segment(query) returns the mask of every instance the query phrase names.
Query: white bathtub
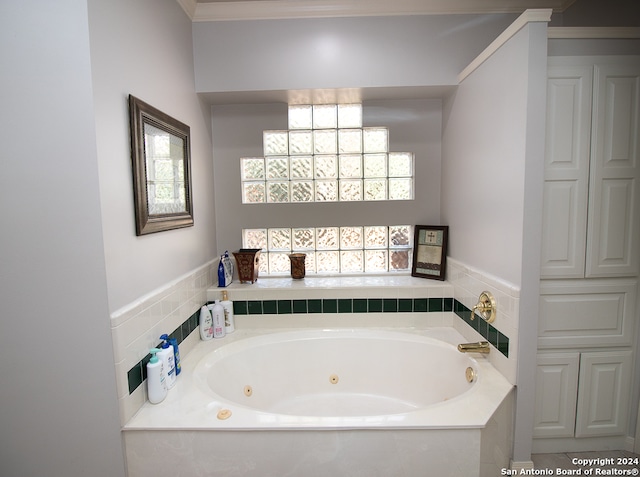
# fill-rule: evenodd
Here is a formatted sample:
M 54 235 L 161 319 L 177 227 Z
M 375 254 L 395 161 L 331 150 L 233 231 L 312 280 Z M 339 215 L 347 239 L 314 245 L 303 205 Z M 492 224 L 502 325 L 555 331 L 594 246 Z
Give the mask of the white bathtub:
M 303 330 L 255 334 L 239 330 L 224 340 L 199 343 L 183 362 L 183 373 L 165 401 L 158 405 L 147 404 L 124 428 L 130 475 L 160 475 L 154 458 L 167 462 L 167 454 L 184 461 L 165 475 L 190 467 L 188 475 L 298 475 L 302 476 L 325 475 L 424 475 L 425 467 L 441 476 L 482 476 L 508 465 L 511 429 L 511 385 L 480 355 L 459 353 L 454 345 L 465 340 L 451 328 L 404 332 L 365 329 L 323 330 Z M 473 370 L 474 382 L 467 382 L 467 368 Z M 344 470 L 353 467 L 363 474 Z

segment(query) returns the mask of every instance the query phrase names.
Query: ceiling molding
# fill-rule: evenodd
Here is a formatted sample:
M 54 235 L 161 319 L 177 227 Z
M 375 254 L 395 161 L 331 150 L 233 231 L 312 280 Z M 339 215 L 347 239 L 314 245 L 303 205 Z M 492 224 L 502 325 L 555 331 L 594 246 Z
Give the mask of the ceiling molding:
M 197 0 L 177 0 L 177 2 L 183 9 L 187 14 L 191 20 L 193 20 L 196 14 L 197 4 L 198 6 Z
M 548 27 L 548 38 L 553 39 L 636 39 L 640 38 L 640 27 Z
M 516 2 L 509 0 L 398 0 L 391 2 L 387 0 L 273 0 L 248 0 L 244 1 L 222 1 L 198 2 L 195 7 L 195 13 L 190 16 L 194 22 L 275 19 L 318 18 L 372 16 L 423 15 L 432 14 L 474 14 L 521 13 L 528 9 L 551 9 L 555 12 L 562 12 L 576 0 L 528 0 L 524 2 Z M 176 0 L 181 4 L 186 3 L 191 4 L 196 0 Z

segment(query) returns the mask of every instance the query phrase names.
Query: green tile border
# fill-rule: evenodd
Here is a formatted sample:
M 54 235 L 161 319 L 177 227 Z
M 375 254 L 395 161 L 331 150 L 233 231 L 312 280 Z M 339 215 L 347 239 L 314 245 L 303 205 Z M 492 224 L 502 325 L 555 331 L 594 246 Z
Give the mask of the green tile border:
M 494 326 L 484 320 L 476 314 L 475 319 L 471 321 L 471 310 L 457 300 L 453 300 L 453 310 L 456 315 L 479 333 L 502 354 L 508 358 L 509 356 L 509 338 L 496 329 Z

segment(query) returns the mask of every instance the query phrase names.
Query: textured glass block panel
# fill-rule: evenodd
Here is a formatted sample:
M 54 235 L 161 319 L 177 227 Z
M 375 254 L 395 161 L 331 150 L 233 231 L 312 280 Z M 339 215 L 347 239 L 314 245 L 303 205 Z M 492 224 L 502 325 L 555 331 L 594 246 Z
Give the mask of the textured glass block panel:
M 269 274 L 290 274 L 290 261 L 288 257 L 288 253 L 284 253 L 270 252 L 268 258 Z
M 293 234 L 293 250 L 298 251 L 315 250 L 315 228 L 294 228 L 292 232 Z
M 243 185 L 243 203 L 264 203 L 266 198 L 265 182 L 244 182 Z
M 370 200 L 387 200 L 387 183 L 386 179 L 364 179 L 364 197 L 365 201 Z
M 410 200 L 413 198 L 412 191 L 412 178 L 401 178 L 395 179 L 389 179 L 389 200 Z
M 267 229 L 243 229 L 243 238 L 242 243 L 244 248 L 262 249 L 263 251 L 267 250 Z
M 363 250 L 358 250 L 356 251 L 340 251 L 340 270 L 342 273 L 357 272 L 361 272 L 364 270 L 363 255 Z
M 338 104 L 338 128 L 355 128 L 362 127 L 362 104 Z
M 364 162 L 364 178 L 383 177 L 387 177 L 387 154 L 366 154 L 363 156 Z
M 315 165 L 315 177 L 318 179 L 330 179 L 337 178 L 337 156 L 333 155 L 314 155 Z
M 314 154 L 336 154 L 337 150 L 337 130 L 328 129 L 326 130 L 313 130 Z
M 309 179 L 313 178 L 313 156 L 293 156 L 288 159 L 290 159 L 290 177 L 293 179 Z
M 316 202 L 333 201 L 338 201 L 338 183 L 336 180 L 332 181 L 327 180 L 323 181 L 318 180 L 315 184 L 316 185 L 315 192 Z
M 338 129 L 338 149 L 340 153 L 362 153 L 362 129 Z
M 343 154 L 339 156 L 339 177 L 344 178 L 362 178 L 362 155 L 358 154 Z
M 329 104 L 325 105 L 313 105 L 313 129 L 333 128 L 337 128 L 337 105 L 333 104 Z
M 391 246 L 409 246 L 411 243 L 411 227 L 407 225 L 400 226 L 389 226 L 389 241 Z
M 291 202 L 314 202 L 314 185 L 313 181 L 291 181 Z
M 387 248 L 388 244 L 387 238 L 388 228 L 385 226 L 364 226 L 364 248 L 368 249 L 377 248 Z
M 259 275 L 265 275 L 269 273 L 268 263 L 269 259 L 269 253 L 262 252 L 259 258 Z
M 272 228 L 268 230 L 268 247 L 269 251 L 291 251 L 291 229 L 287 228 Z
M 312 129 L 312 109 L 311 105 L 290 105 L 288 108 L 288 129 Z
M 265 162 L 264 158 L 241 158 L 241 175 L 243 181 L 254 180 L 265 180 Z
M 263 131 L 263 141 L 264 155 L 288 155 L 288 131 Z
M 296 155 L 313 154 L 313 140 L 312 131 L 308 130 L 303 131 L 289 131 L 289 155 Z
M 413 154 L 409 153 L 398 153 L 392 152 L 388 154 L 389 172 L 389 177 L 413 177 Z
M 281 156 L 271 156 L 266 158 L 266 172 L 268 180 L 279 179 L 285 179 L 285 180 L 289 178 L 289 158 Z
M 267 196 L 267 202 L 274 203 L 282 203 L 289 202 L 289 182 L 267 182 L 268 193 Z
M 336 227 L 323 227 L 319 228 L 316 228 L 316 246 L 317 250 L 337 250 L 339 247 L 339 229 Z
M 339 195 L 340 201 L 363 201 L 363 183 L 361 179 L 341 179 L 339 182 L 339 188 L 340 186 Z
M 340 249 L 362 249 L 364 241 L 363 238 L 363 227 L 340 227 Z
M 306 255 L 305 264 L 306 272 L 307 274 L 312 273 L 316 273 L 316 253 L 313 251 L 305 251 Z
M 388 255 L 387 250 L 365 250 L 365 272 L 383 272 L 387 271 Z
M 410 250 L 390 250 L 390 257 L 389 270 L 409 270 L 411 262 Z
M 316 269 L 317 273 L 335 273 L 339 272 L 339 251 L 323 251 L 321 252 L 316 252 Z
M 363 128 L 363 145 L 365 153 L 388 152 L 388 128 Z

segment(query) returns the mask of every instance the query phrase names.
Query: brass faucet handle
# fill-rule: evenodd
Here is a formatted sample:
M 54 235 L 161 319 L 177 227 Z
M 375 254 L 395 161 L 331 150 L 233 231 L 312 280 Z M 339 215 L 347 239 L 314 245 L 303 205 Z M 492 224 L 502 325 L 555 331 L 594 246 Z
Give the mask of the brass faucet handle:
M 475 312 L 477 309 L 482 318 L 489 323 L 491 323 L 495 320 L 496 314 L 496 302 L 494 297 L 487 291 L 483 291 L 479 297 L 479 301 L 471 310 L 471 315 L 470 319 L 472 322 L 475 318 Z

